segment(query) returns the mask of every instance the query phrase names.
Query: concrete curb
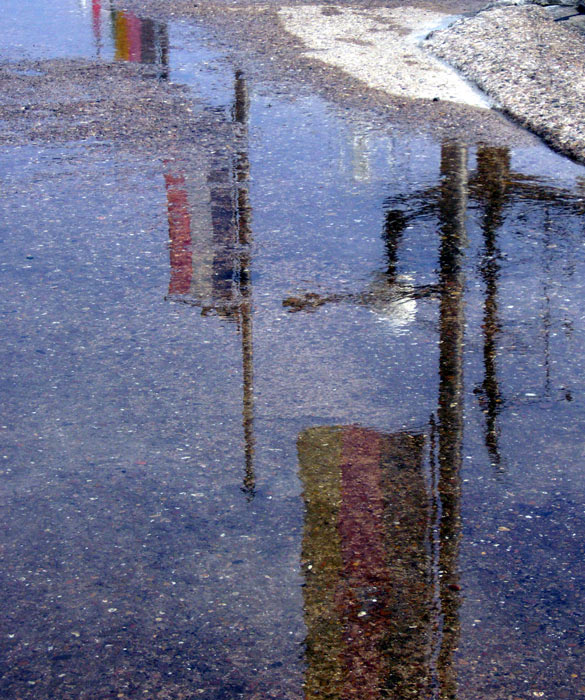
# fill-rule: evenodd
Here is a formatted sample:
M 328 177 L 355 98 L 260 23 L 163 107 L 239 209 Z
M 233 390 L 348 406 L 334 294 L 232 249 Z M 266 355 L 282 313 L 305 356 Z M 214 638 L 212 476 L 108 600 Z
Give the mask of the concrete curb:
M 425 42 L 426 49 L 454 66 L 467 78 L 475 83 L 494 100 L 500 109 L 537 134 L 555 148 L 577 159 L 585 162 L 585 38 L 579 30 L 565 22 L 558 22 L 549 10 L 531 3 L 512 2 L 492 5 L 470 17 L 462 18 L 446 29 L 432 33 Z

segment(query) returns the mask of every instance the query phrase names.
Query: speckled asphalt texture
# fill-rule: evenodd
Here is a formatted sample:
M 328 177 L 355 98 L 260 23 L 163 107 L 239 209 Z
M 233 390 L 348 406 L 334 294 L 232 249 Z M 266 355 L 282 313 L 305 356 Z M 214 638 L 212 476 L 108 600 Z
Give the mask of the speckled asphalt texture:
M 414 99 L 373 83 L 362 63 L 421 10 L 469 17 L 454 33 L 489 18 L 481 0 L 332 0 L 256 0 L 1 0 L 0 27 L 0 366 L 0 490 L 1 700 L 408 700 L 585 700 L 585 469 L 585 167 L 564 158 L 499 111 L 451 101 L 434 92 Z M 502 17 L 532 17 L 542 32 L 540 61 L 552 60 L 551 36 L 573 30 L 548 10 L 509 7 Z M 516 32 L 497 61 L 472 64 L 504 75 L 532 108 L 534 84 L 511 74 L 512 54 L 527 52 Z M 285 15 L 313 17 L 311 32 L 287 31 Z M 333 29 L 323 51 L 309 43 L 323 24 Z M 491 40 L 488 24 L 465 48 L 477 50 Z M 416 82 L 415 69 L 404 71 L 404 81 Z
M 585 59 L 585 16 L 578 15 L 576 6 L 565 4 L 568 0 L 545 6 L 544 0 L 508 0 L 488 4 L 476 1 L 408 2 L 371 0 L 358 4 L 344 0 L 330 4 L 333 11 L 357 8 L 366 20 L 382 7 L 392 10 L 416 8 L 460 17 L 449 27 L 433 33 L 424 43 L 425 49 L 454 67 L 495 101 L 497 108 L 543 139 L 555 149 L 580 161 L 585 158 L 585 131 L 579 127 L 583 123 Z M 278 71 L 298 75 L 303 72 L 303 81 L 319 82 L 331 97 L 343 95 L 344 101 L 355 95 L 359 103 L 380 101 L 380 90 L 375 90 L 346 72 L 324 64 L 313 56 L 307 60 L 307 45 L 287 31 L 280 8 L 284 5 L 301 6 L 309 3 L 252 3 L 241 0 L 222 2 L 175 0 L 169 3 L 158 0 L 127 0 L 130 7 L 157 15 L 183 17 L 214 24 L 232 50 L 245 57 L 245 64 L 254 63 L 254 72 Z M 450 121 L 460 131 L 490 130 L 489 118 L 478 113 L 472 116 L 473 129 L 464 128 L 461 110 L 454 110 L 453 102 L 442 101 L 443 130 Z M 398 112 L 409 112 L 408 121 L 417 123 L 416 113 L 421 107 L 416 100 L 400 106 Z M 424 110 L 426 122 L 429 110 L 427 106 Z

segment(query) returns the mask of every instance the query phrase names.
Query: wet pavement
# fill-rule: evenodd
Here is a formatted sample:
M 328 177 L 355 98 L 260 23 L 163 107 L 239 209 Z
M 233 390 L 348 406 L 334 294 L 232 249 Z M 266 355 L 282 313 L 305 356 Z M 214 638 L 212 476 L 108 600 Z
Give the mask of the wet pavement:
M 404 109 L 330 96 L 313 78 L 268 73 L 225 51 L 214 24 L 143 16 L 100 1 L 14 4 L 2 19 L 0 72 L 4 88 L 0 116 L 2 336 L 2 543 L 1 697 L 33 700 L 129 698 L 194 699 L 507 698 L 585 698 L 585 561 L 584 390 L 585 168 L 561 157 L 496 114 L 471 110 L 444 129 L 441 105 L 413 106 L 414 121 Z

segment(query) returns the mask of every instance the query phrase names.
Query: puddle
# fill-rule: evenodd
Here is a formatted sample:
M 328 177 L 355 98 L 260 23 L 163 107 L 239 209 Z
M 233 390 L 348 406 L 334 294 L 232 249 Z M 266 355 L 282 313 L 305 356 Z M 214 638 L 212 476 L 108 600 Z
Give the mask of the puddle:
M 585 697 L 582 663 L 585 623 L 580 604 L 585 585 L 583 441 L 584 169 L 539 146 L 508 148 L 379 129 L 311 94 L 278 95 L 223 59 L 201 31 L 117 15 L 125 32 L 113 40 L 100 4 L 101 55 L 156 65 L 161 90 L 182 79 L 188 86 L 199 121 L 191 139 L 148 136 L 153 150 L 120 140 L 16 143 L 0 148 L 4 187 L 0 264 L 3 320 L 1 453 L 4 607 L 2 696 L 28 698 L 182 697 L 223 698 L 370 698 Z M 54 12 L 84 27 L 88 57 L 95 57 L 94 6 L 63 3 Z M 74 51 L 66 39 L 55 55 Z M 9 20 L 22 29 L 26 13 Z

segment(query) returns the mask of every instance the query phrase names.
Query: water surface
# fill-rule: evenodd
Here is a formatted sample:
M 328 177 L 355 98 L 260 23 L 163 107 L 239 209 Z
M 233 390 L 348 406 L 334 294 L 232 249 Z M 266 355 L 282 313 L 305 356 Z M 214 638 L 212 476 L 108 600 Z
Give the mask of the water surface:
M 583 698 L 585 480 L 583 475 L 584 169 L 539 146 L 514 148 L 467 139 L 440 141 L 414 130 L 377 129 L 309 92 L 277 95 L 223 58 L 204 32 L 110 8 L 65 2 L 20 6 L 4 17 L 11 31 L 0 44 L 4 59 L 78 57 L 154 65 L 153 80 L 186 83 L 202 123 L 221 124 L 217 143 L 194 139 L 191 148 L 167 156 L 115 142 L 19 143 L 2 147 L 2 460 L 2 695 L 17 698 L 459 698 Z

